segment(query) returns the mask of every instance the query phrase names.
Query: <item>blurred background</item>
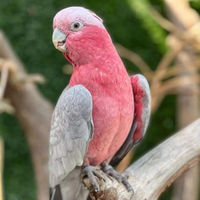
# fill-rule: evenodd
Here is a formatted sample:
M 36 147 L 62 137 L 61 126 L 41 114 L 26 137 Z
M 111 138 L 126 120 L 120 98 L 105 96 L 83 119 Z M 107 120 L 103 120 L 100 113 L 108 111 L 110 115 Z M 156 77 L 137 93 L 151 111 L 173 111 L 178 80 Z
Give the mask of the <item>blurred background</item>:
M 121 166 L 120 170 L 130 162 L 134 161 L 161 142 L 199 117 L 199 92 L 200 44 L 200 0 L 178 0 L 174 1 L 166 0 L 114 0 L 99 1 L 85 0 L 47 0 L 0 0 L 0 28 L 10 42 L 12 48 L 24 65 L 25 70 L 32 76 L 16 77 L 18 68 L 12 63 L 7 64 L 7 68 L 13 78 L 19 86 L 27 83 L 40 82 L 37 86 L 40 92 L 44 97 L 42 103 L 48 99 L 51 103 L 47 102 L 51 113 L 53 107 L 62 91 L 68 83 L 72 71 L 71 67 L 59 51 L 55 50 L 51 40 L 52 32 L 52 20 L 54 16 L 60 9 L 71 6 L 83 6 L 93 11 L 103 19 L 105 26 L 110 34 L 114 43 L 130 74 L 141 73 L 146 76 L 151 86 L 152 100 L 152 114 L 149 127 L 145 137 L 125 163 Z M 36 199 L 37 195 L 36 188 L 36 179 L 34 175 L 34 163 L 38 160 L 31 158 L 31 150 L 42 140 L 39 136 L 32 138 L 27 134 L 28 128 L 25 120 L 35 116 L 29 111 L 25 118 L 21 117 L 20 110 L 19 101 L 23 104 L 22 98 L 18 93 L 12 92 L 12 84 L 9 83 L 4 95 L 0 94 L 0 136 L 4 144 L 4 171 L 3 175 L 4 195 L 6 200 Z M 159 199 L 164 200 L 180 200 L 178 193 L 185 194 L 180 185 L 184 182 L 184 177 L 177 185 L 166 190 Z M 192 197 L 186 200 L 200 200 L 198 196 L 199 184 L 198 186 L 199 174 L 198 167 L 189 174 L 191 183 L 188 189 L 192 190 Z M 6 47 L 2 45 L 5 39 L 0 38 L 0 59 Z M 24 96 L 28 107 L 28 96 Z M 48 133 L 42 130 L 45 135 L 48 140 Z M 4 68 L 0 65 L 1 75 Z M 1 65 L 6 60 L 0 60 Z M 34 132 L 34 126 L 32 126 L 32 132 Z M 38 150 L 37 154 L 43 153 Z M 34 109 L 37 110 L 37 104 Z M 189 181 L 186 176 L 186 182 Z

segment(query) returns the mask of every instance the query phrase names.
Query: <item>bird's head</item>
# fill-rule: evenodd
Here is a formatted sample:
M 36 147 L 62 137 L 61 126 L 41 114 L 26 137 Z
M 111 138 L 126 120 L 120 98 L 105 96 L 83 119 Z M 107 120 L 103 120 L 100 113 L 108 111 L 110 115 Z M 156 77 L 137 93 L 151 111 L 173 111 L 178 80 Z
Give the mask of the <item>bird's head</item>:
M 74 65 L 79 65 L 86 64 L 96 57 L 100 56 L 102 51 L 110 48 L 106 48 L 106 45 L 112 43 L 110 38 L 102 22 L 104 21 L 93 12 L 89 10 L 82 7 L 70 7 L 65 9 L 64 9 L 57 13 L 54 18 L 53 23 L 53 29 L 54 29 L 52 38 L 55 48 L 61 51 L 68 60 Z

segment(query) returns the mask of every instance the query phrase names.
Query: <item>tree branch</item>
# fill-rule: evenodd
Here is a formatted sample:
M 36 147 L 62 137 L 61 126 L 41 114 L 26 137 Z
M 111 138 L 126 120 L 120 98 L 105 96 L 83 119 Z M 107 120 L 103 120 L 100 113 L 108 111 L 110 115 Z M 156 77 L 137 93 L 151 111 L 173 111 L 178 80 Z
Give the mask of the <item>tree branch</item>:
M 38 200 L 48 200 L 49 198 L 48 170 L 48 158 L 49 160 L 48 146 L 51 116 L 52 116 L 53 107 L 50 102 L 43 97 L 37 89 L 35 85 L 30 81 L 26 81 L 26 79 L 28 76 L 23 65 L 20 60 L 16 56 L 3 32 L 0 31 L 0 56 L 1 58 L 10 60 L 14 62 L 16 68 L 13 73 L 16 73 L 14 77 L 24 77 L 24 79 L 19 78 L 19 80 L 25 80 L 23 83 L 13 82 L 10 78 L 9 80 L 5 95 L 11 102 L 15 109 L 15 114 L 25 131 L 25 135 L 29 144 L 32 156 L 35 172 L 38 192 L 37 193 Z
M 115 44 L 115 47 L 119 55 L 124 58 L 128 60 L 137 66 L 143 74 L 144 74 L 148 73 L 149 77 L 153 71 L 151 69 L 145 61 L 137 54 L 127 49 L 121 45 L 119 44 Z
M 198 60 L 198 56 L 196 56 L 196 52 L 199 47 L 199 34 L 197 34 L 197 29 L 199 29 L 199 25 L 200 19 L 198 14 L 195 10 L 191 8 L 189 2 L 186 0 L 176 0 L 176 2 L 168 0 L 164 0 L 167 9 L 167 13 L 171 22 L 178 28 L 184 32 L 188 36 L 192 38 L 191 42 L 187 41 L 187 43 L 181 51 L 176 58 L 176 62 L 181 76 L 188 79 L 187 81 L 191 85 L 180 85 L 179 90 L 191 91 L 191 94 L 179 94 L 177 98 L 177 121 L 179 129 L 184 127 L 199 117 L 199 77 L 193 82 L 194 78 L 198 73 L 195 61 Z M 199 167 L 197 166 L 186 173 L 175 182 L 173 192 L 172 200 L 197 200 L 199 195 Z M 180 42 L 180 38 L 174 39 Z M 184 15 L 179 15 L 184 12 Z M 191 72 L 190 69 L 195 69 Z
M 8 76 L 8 70 L 7 66 L 3 66 L 1 72 L 0 87 L 0 102 L 2 100 L 5 90 L 7 82 Z
M 186 128 L 182 130 L 165 141 L 149 152 L 137 161 L 124 172 L 125 174 L 129 176 L 129 181 L 133 187 L 135 191 L 135 193 L 132 199 L 137 200 L 156 200 L 163 191 L 172 184 L 172 182 L 187 170 L 196 164 L 200 161 L 200 118 Z M 131 199 L 131 194 L 127 192 L 123 185 L 119 183 L 115 180 L 109 177 L 102 173 L 105 179 L 105 183 L 103 180 L 98 180 L 100 187 L 101 192 L 97 193 L 93 192 L 93 187 L 89 179 L 84 179 L 84 183 L 90 191 L 90 195 L 93 200 L 104 200 L 108 199 L 113 200 L 126 200 Z
M 3 196 L 4 196 L 3 193 L 3 167 L 4 153 L 4 146 L 3 141 L 0 137 L 0 199 L 3 200 L 4 199 Z

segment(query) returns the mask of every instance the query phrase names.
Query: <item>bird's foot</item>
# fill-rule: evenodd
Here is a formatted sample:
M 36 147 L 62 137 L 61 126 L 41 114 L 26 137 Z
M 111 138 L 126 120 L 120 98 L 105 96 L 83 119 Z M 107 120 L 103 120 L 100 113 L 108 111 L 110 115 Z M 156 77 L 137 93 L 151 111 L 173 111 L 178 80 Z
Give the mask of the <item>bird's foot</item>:
M 99 185 L 95 177 L 95 176 L 99 178 L 100 179 L 101 179 L 105 180 L 99 171 L 98 172 L 96 168 L 95 170 L 95 167 L 88 165 L 84 167 L 82 172 L 81 175 L 81 180 L 83 183 L 83 179 L 86 177 L 88 177 L 90 180 L 93 186 L 95 192 L 99 192 L 100 190 Z
M 134 191 L 132 187 L 128 181 L 127 179 L 129 178 L 127 177 L 126 176 L 119 173 L 114 170 L 112 166 L 107 164 L 108 163 L 102 163 L 101 166 L 102 171 L 106 174 L 114 178 L 119 182 L 123 184 L 126 188 L 128 192 L 132 192 L 130 193 L 134 194 Z

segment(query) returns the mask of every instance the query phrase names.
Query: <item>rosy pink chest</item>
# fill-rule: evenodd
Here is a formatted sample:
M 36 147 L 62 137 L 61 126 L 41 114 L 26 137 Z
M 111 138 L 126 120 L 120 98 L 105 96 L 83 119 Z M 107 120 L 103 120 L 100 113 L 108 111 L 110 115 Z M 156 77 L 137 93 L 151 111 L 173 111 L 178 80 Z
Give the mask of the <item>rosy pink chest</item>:
M 94 134 L 92 139 L 89 144 L 88 150 L 85 157 L 85 162 L 91 165 L 99 165 L 104 161 L 112 157 L 118 150 L 125 140 L 129 132 L 133 119 L 134 108 L 133 97 L 132 89 L 130 79 L 124 67 L 117 69 L 118 74 L 116 74 L 106 68 L 97 68 L 88 66 L 84 66 L 84 71 L 81 67 L 76 71 L 74 72 L 70 81 L 70 86 L 80 84 L 86 87 L 90 92 L 92 96 L 93 104 L 93 111 L 92 115 L 94 124 Z

